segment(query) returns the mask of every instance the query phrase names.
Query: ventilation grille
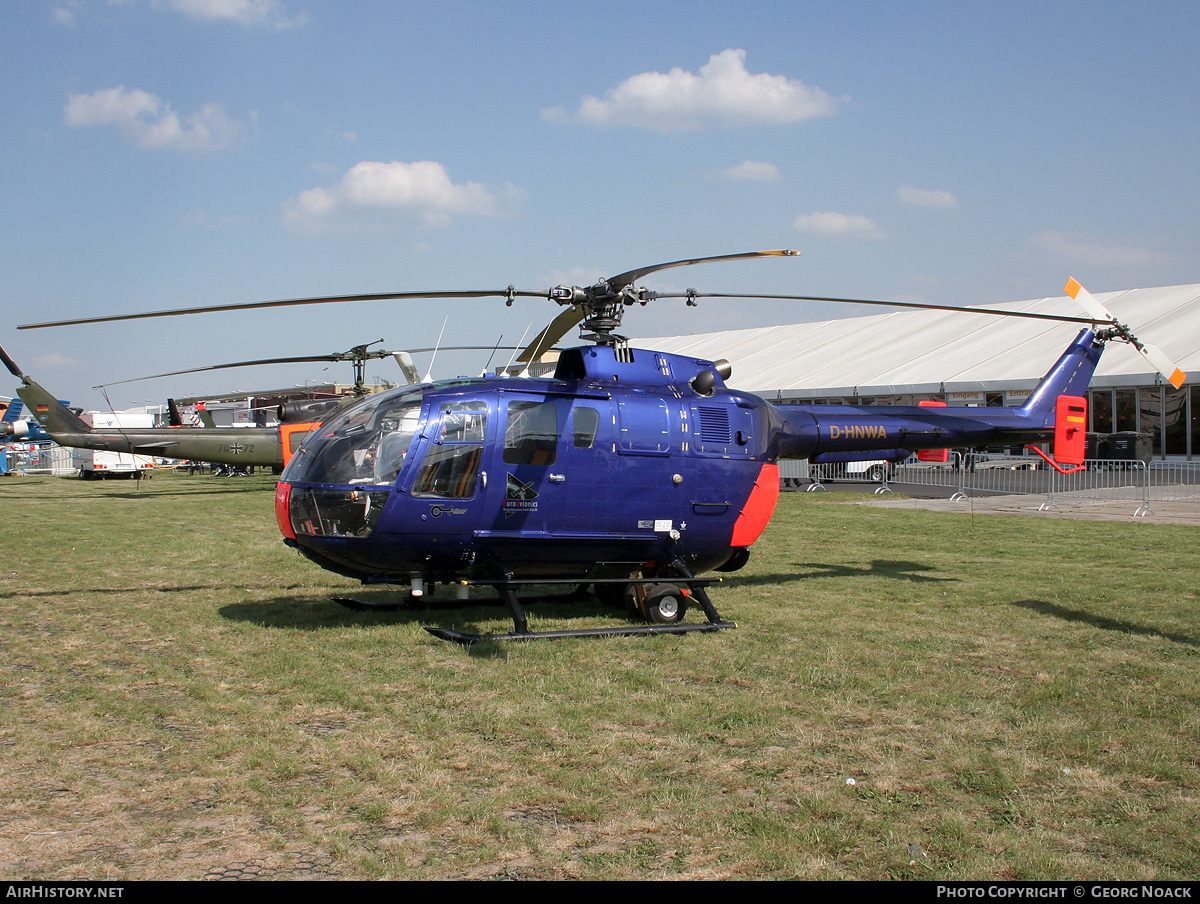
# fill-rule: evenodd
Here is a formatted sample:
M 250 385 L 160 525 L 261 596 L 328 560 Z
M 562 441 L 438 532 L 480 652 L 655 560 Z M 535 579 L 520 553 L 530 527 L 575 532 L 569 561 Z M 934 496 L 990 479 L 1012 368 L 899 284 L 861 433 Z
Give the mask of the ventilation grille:
M 699 434 L 702 443 L 726 446 L 732 442 L 728 410 L 723 408 L 707 407 L 697 407 Z

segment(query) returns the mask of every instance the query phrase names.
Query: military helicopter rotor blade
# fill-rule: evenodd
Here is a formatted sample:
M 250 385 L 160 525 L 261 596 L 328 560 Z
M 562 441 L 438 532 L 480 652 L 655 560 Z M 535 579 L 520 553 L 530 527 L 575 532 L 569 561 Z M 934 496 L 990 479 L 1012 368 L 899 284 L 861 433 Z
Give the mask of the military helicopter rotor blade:
M 405 350 L 377 350 L 367 351 L 365 346 L 359 346 L 346 352 L 319 355 L 297 356 L 250 360 L 205 366 L 117 381 L 96 385 L 92 389 L 100 389 L 113 386 L 162 378 L 234 368 L 284 364 L 334 362 L 383 359 L 402 354 L 430 352 L 437 350 L 433 347 L 414 348 Z M 441 350 L 454 351 L 491 351 L 496 347 L 490 346 L 443 346 Z M 504 350 L 516 350 L 516 347 L 500 347 Z
M 257 302 L 202 306 L 131 314 L 111 315 L 24 324 L 18 325 L 17 329 L 35 329 L 143 319 L 204 313 L 236 311 L 281 307 L 368 301 L 497 297 L 514 298 L 547 298 L 547 291 L 535 292 L 515 289 L 511 286 L 503 290 L 446 290 L 380 293 L 302 298 Z
M 1069 278 L 1065 286 L 1065 291 L 1091 316 L 1100 322 L 1109 325 L 1117 336 L 1129 344 L 1169 383 L 1176 389 L 1181 388 L 1188 376 L 1158 347 L 1142 342 L 1134 335 L 1129 327 L 1121 322 L 1098 300 L 1073 278 Z
M 23 376 L 21 369 L 2 347 L 0 347 L 0 360 L 13 375 L 19 378 Z
M 139 377 L 97 385 L 91 388 L 98 389 L 118 385 L 155 379 L 205 372 L 242 367 L 281 364 L 325 362 L 334 362 L 346 359 L 339 355 L 319 355 L 317 356 L 299 356 L 269 359 L 263 359 L 237 362 L 193 368 Z M 381 357 L 386 356 L 373 352 L 370 357 Z
M 358 346 L 344 352 L 321 355 L 297 356 L 251 360 L 212 365 L 134 378 L 102 384 L 92 387 L 95 389 L 135 382 L 181 375 L 242 367 L 285 364 L 324 362 L 338 362 L 348 360 L 363 360 L 390 357 L 393 352 L 380 350 L 368 351 L 366 347 L 385 341 L 381 339 L 373 342 Z
M 690 290 L 684 293 L 659 293 L 656 298 L 683 298 L 691 301 L 698 298 L 741 299 L 764 300 L 808 301 L 883 306 L 982 314 L 1085 324 L 1097 324 L 1097 317 L 1083 317 L 967 306 L 944 305 L 927 303 L 799 295 L 699 292 Z

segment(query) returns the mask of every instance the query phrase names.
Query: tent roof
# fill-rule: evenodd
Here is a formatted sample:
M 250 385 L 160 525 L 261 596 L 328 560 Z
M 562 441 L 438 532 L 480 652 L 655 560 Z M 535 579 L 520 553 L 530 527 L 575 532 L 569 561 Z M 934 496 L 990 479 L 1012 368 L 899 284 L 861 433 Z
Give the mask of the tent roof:
M 956 312 L 902 310 L 878 315 L 712 333 L 638 340 L 636 346 L 711 360 L 725 357 L 733 363 L 731 385 L 754 392 L 807 397 L 826 395 L 879 395 L 1031 389 L 1078 333 L 1074 324 Z M 1128 324 L 1141 341 L 1158 346 L 1187 373 L 1200 372 L 1200 283 L 1095 294 L 1121 322 Z M 1148 386 L 1162 381 L 1148 363 L 1124 342 L 1108 344 L 1092 386 Z M 1074 301 L 1066 295 L 987 307 L 1073 316 L 1084 316 Z

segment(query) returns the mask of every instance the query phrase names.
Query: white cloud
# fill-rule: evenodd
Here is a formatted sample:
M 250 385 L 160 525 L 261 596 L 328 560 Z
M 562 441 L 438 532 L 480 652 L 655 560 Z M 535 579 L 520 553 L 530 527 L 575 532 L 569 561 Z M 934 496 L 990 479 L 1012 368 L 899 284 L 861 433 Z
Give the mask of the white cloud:
M 748 160 L 721 172 L 721 175 L 733 180 L 756 181 L 762 181 L 766 182 L 778 180 L 781 176 L 779 168 L 772 163 Z
M 195 113 L 183 118 L 157 96 L 146 91 L 119 86 L 86 94 L 72 94 L 64 108 L 64 124 L 74 127 L 116 125 L 125 138 L 145 148 L 199 153 L 223 150 L 233 146 L 241 135 L 243 125 L 229 118 L 219 103 L 205 104 Z
M 919 189 L 909 186 L 903 186 L 897 190 L 897 198 L 904 203 L 930 207 L 950 208 L 957 207 L 959 201 L 951 192 L 940 190 Z
M 79 0 L 69 0 L 65 4 L 55 7 L 51 10 L 51 22 L 55 24 L 67 26 L 74 26 L 76 22 L 75 16 L 76 12 L 79 8 Z
M 1047 231 L 1031 236 L 1030 241 L 1034 246 L 1069 261 L 1095 267 L 1146 266 L 1161 266 L 1176 263 L 1175 258 L 1168 253 L 1136 246 L 1111 244 L 1089 241 L 1083 238 L 1054 231 Z
M 428 225 L 446 225 L 451 215 L 498 216 L 505 212 L 506 208 L 524 199 L 526 193 L 509 184 L 498 192 L 480 183 L 453 183 L 442 164 L 431 161 L 406 162 L 393 161 L 389 163 L 362 161 L 348 170 L 339 183 L 331 188 L 313 188 L 284 204 L 285 221 L 292 227 L 311 228 L 330 221 L 336 215 L 373 210 L 411 212 Z
M 34 361 L 37 370 L 54 369 L 76 366 L 77 361 L 58 352 L 52 352 L 36 357 Z
M 859 215 L 850 215 L 833 212 L 815 212 L 811 214 L 797 216 L 793 222 L 794 227 L 799 230 L 823 235 L 874 238 L 885 238 L 886 234 L 871 218 Z
M 308 18 L 307 13 L 289 15 L 281 0 L 165 0 L 166 5 L 197 21 L 231 21 L 247 27 L 263 25 L 280 30 L 307 24 Z
M 795 122 L 813 117 L 831 115 L 844 100 L 835 98 L 823 90 L 779 75 L 749 73 L 745 66 L 745 50 L 728 49 L 712 56 L 697 74 L 675 68 L 666 73 L 646 72 L 632 76 L 608 91 L 603 99 L 586 95 L 575 113 L 571 114 L 559 107 L 542 110 L 543 119 L 566 123 L 573 121 L 600 127 L 623 126 L 647 128 L 668 134 L 699 130 L 711 125 L 727 128 Z

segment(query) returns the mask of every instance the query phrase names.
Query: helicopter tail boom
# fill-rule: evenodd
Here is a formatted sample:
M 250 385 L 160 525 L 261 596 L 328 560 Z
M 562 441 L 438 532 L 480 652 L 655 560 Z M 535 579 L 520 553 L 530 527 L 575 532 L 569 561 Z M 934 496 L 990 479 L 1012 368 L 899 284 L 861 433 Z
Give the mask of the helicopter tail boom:
M 1061 355 L 1020 408 L 820 405 L 773 405 L 778 422 L 776 451 L 779 458 L 814 458 L 849 453 L 888 450 L 882 457 L 894 457 L 906 451 L 1044 441 L 1053 433 L 1057 397 L 1085 394 L 1103 349 L 1103 341 L 1090 329 L 1084 329 Z

